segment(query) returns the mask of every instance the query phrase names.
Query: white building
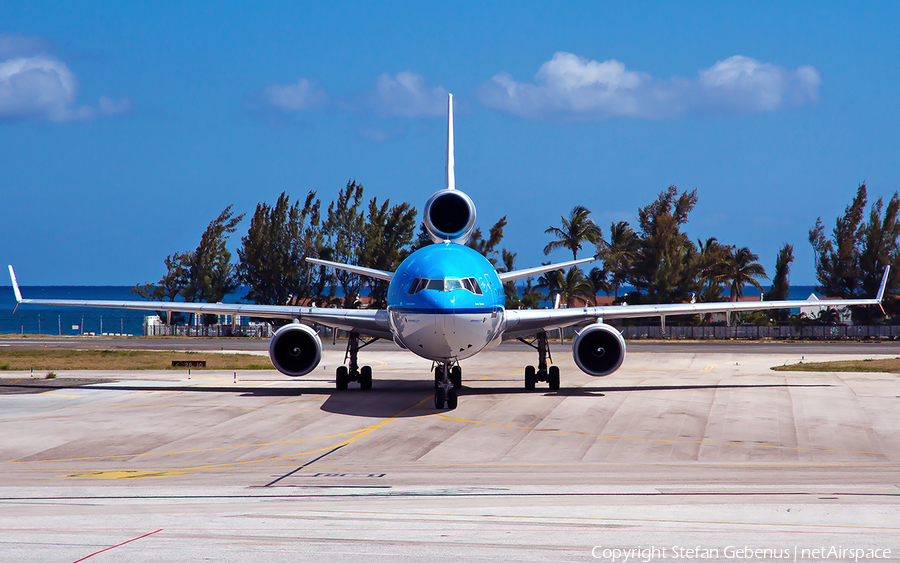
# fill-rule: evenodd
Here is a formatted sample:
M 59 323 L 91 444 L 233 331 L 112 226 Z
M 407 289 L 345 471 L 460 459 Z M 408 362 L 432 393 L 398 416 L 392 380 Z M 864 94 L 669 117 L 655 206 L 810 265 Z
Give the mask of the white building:
M 838 299 L 825 297 L 820 298 L 813 293 L 806 299 L 816 301 L 822 301 L 824 305 L 818 306 L 799 307 L 800 314 L 812 319 L 818 318 L 820 312 L 826 309 L 834 309 L 840 314 L 838 324 L 852 324 L 852 318 L 850 309 L 847 307 L 831 307 L 826 304 L 831 299 Z

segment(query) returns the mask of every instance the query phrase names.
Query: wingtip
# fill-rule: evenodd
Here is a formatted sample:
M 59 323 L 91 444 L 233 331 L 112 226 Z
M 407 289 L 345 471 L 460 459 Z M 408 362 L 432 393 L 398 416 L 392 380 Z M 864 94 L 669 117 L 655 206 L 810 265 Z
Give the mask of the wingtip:
M 22 303 L 22 297 L 16 278 L 13 267 L 12 265 L 8 265 L 8 267 L 14 292 L 16 299 L 17 304 Z
M 886 265 L 883 277 L 880 284 L 876 298 L 879 303 L 883 300 L 884 293 L 885 293 L 889 275 L 890 271 L 890 265 Z

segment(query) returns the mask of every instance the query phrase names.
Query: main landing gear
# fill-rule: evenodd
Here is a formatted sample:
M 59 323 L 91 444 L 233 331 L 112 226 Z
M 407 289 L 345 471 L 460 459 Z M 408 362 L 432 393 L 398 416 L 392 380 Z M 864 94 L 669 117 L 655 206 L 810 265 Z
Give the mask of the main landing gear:
M 558 390 L 560 386 L 560 376 L 558 366 L 552 365 L 548 367 L 547 362 L 548 358 L 552 361 L 548 344 L 548 336 L 546 332 L 541 332 L 537 334 L 535 342 L 530 342 L 518 337 L 518 340 L 534 348 L 538 351 L 539 361 L 537 370 L 533 365 L 526 366 L 524 385 L 526 390 L 534 390 L 536 386 L 537 381 L 547 381 L 550 390 Z
M 448 363 L 441 363 L 434 368 L 435 384 L 435 389 L 434 404 L 436 409 L 443 409 L 446 403 L 446 408 L 450 410 L 457 408 L 458 402 L 458 390 L 462 384 L 462 375 L 460 366 L 457 364 L 452 366 Z
M 352 331 L 349 336 L 347 348 L 344 361 L 349 361 L 349 367 L 345 365 L 339 366 L 336 371 L 336 388 L 339 390 L 346 390 L 350 381 L 359 381 L 360 389 L 365 390 L 371 389 L 372 385 L 372 370 L 370 366 L 358 367 L 358 351 L 362 348 L 378 340 L 378 338 L 374 338 L 360 345 L 360 335 Z

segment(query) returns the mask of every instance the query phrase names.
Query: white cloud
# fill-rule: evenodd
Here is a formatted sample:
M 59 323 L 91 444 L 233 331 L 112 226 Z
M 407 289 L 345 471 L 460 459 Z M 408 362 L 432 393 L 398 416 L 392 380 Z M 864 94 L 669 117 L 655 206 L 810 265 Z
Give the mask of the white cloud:
M 442 87 L 429 87 L 422 76 L 405 70 L 393 77 L 386 73 L 380 75 L 376 80 L 375 88 L 365 95 L 368 104 L 380 116 L 421 117 L 442 115 L 446 110 L 447 91 Z
M 699 72 L 699 88 L 705 95 L 707 103 L 723 111 L 734 110 L 750 112 L 772 111 L 787 105 L 796 105 L 817 100 L 817 91 L 820 80 L 818 71 L 810 66 L 801 66 L 795 72 L 769 63 L 761 63 L 751 58 L 740 56 L 734 56 L 718 62 L 710 68 Z
M 311 109 L 317 109 L 325 106 L 330 102 L 328 94 L 315 82 L 304 78 L 300 78 L 296 84 L 282 85 L 272 85 L 266 88 L 263 94 L 264 99 L 274 107 L 286 111 L 293 111 Z
M 77 82 L 74 75 L 65 64 L 51 57 L 41 55 L 27 58 L 18 58 L 0 63 L 0 117 L 14 118 L 43 117 L 58 121 L 66 119 L 74 102 L 77 91 Z
M 394 77 L 386 73 L 379 75 L 376 79 L 373 88 L 364 92 L 344 97 L 332 97 L 313 80 L 301 78 L 294 84 L 283 85 L 277 84 L 268 86 L 260 95 L 250 97 L 253 103 L 261 101 L 263 106 L 283 112 L 294 112 L 332 107 L 345 111 L 368 112 L 382 118 L 395 117 L 403 117 L 410 118 L 442 115 L 445 110 L 447 92 L 444 88 L 428 86 L 422 76 L 405 70 Z
M 528 119 L 599 119 L 616 116 L 651 118 L 741 113 L 769 111 L 816 101 L 820 77 L 818 71 L 809 65 L 793 70 L 741 56 L 731 57 L 699 72 L 696 79 L 676 77 L 666 80 L 656 79 L 645 73 L 627 70 L 624 64 L 615 60 L 597 62 L 569 53 L 558 52 L 538 70 L 534 83 L 519 83 L 507 74 L 500 74 L 480 86 L 478 96 L 484 104 Z
M 363 116 L 365 122 L 355 128 L 358 134 L 372 141 L 383 142 L 408 133 L 411 128 L 398 123 L 397 119 L 419 118 L 445 115 L 446 109 L 447 91 L 442 87 L 429 86 L 421 75 L 405 70 L 394 76 L 384 73 L 377 77 L 373 86 L 368 90 L 345 96 L 331 96 L 313 80 L 301 77 L 296 83 L 284 85 L 276 84 L 269 86 L 260 93 L 248 96 L 245 100 L 245 106 L 258 117 L 278 125 L 290 123 L 293 114 L 326 108 Z
M 0 120 L 47 119 L 54 121 L 70 121 L 120 113 L 131 108 L 129 99 L 113 100 L 104 96 L 99 99 L 96 106 L 74 107 L 79 81 L 64 62 L 51 55 L 43 54 L 32 54 L 28 56 L 17 56 L 0 61 Z M 39 38 L 5 34 L 0 36 L 0 54 L 10 55 L 43 49 L 47 43 Z

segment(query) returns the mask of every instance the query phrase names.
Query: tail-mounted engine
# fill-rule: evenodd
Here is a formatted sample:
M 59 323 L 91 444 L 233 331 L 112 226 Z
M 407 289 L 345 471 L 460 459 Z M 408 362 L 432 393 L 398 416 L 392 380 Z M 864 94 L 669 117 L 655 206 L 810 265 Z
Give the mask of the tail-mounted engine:
M 269 355 L 272 363 L 279 372 L 292 377 L 302 376 L 314 370 L 321 360 L 322 350 L 321 340 L 313 329 L 306 325 L 296 323 L 282 326 L 271 338 L 269 346 Z
M 626 350 L 625 342 L 619 331 L 609 325 L 601 322 L 588 326 L 579 333 L 573 342 L 573 355 L 576 363 L 583 372 L 593 376 L 605 376 L 617 370 L 621 365 L 624 359 Z
M 424 211 L 424 223 L 433 241 L 437 243 L 447 241 L 463 244 L 467 241 L 474 228 L 476 213 L 474 202 L 464 193 L 455 189 L 444 189 L 434 194 L 426 203 Z

